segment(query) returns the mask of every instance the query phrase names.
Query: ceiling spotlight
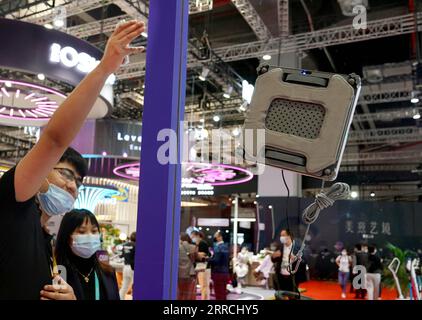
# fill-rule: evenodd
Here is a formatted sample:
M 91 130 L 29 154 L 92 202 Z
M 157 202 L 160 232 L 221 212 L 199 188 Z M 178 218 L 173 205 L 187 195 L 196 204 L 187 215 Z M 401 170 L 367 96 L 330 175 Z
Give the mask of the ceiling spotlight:
M 53 29 L 53 25 L 49 23 L 47 23 L 43 26 L 47 29 Z
M 123 154 L 124 159 L 125 158 L 129 157 L 128 156 L 128 155 L 125 151 Z
M 56 19 L 53 21 L 53 25 L 58 28 L 60 28 L 64 26 L 64 20 L 62 19 Z
M 43 73 L 39 73 L 38 75 L 37 73 L 37 78 L 42 81 L 45 80 L 45 75 Z
M 356 199 L 358 196 L 358 192 L 354 191 L 353 191 L 350 193 L 351 197 L 351 198 Z
M 199 80 L 204 81 L 206 81 L 206 79 L 210 71 L 207 67 L 204 66 L 202 69 L 201 75 L 197 78 L 199 78 Z
M 255 206 L 257 203 L 257 201 L 252 202 L 254 203 Z
M 267 55 L 267 54 L 263 56 L 262 59 L 266 61 L 271 60 L 271 55 Z
M 235 130 L 234 128 L 232 132 L 233 136 L 237 137 L 235 136 L 239 136 L 240 132 L 241 131 L 237 128 L 235 128 Z
M 261 196 L 258 194 L 257 193 L 256 198 L 259 198 Z
M 107 156 L 107 152 L 105 151 L 103 151 L 102 154 L 102 156 Z
M 268 208 L 271 209 L 274 207 L 271 205 L 269 205 Z
M 200 230 L 202 230 L 202 227 L 197 228 Z
M 375 192 L 371 192 L 370 195 L 370 197 L 375 197 L 376 193 L 375 195 Z
M 417 92 L 413 91 L 412 90 L 411 98 L 410 102 L 411 100 L 411 103 L 415 104 L 420 102 L 418 101 L 420 101 L 418 97 Z
M 220 120 L 220 116 L 216 115 L 213 117 L 213 119 L 215 122 L 219 122 Z
M 13 84 L 9 81 L 5 81 L 6 88 L 7 87 L 11 87 L 12 85 Z
M 229 99 L 233 90 L 233 87 L 230 85 L 228 85 L 224 92 L 223 97 L 227 99 Z
M 421 117 L 422 116 L 418 113 L 417 113 L 413 115 L 413 119 L 416 120 L 420 119 Z
M 229 230 L 226 230 L 226 233 L 229 233 Z

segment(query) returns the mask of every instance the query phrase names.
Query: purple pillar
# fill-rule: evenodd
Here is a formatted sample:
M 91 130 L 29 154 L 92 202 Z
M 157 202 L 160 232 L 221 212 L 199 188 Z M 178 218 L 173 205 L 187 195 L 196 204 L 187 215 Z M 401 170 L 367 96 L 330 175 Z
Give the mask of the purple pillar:
M 180 225 L 180 194 L 181 182 L 180 167 L 182 135 L 178 134 L 175 142 L 177 146 L 177 164 L 160 164 L 157 157 L 158 151 L 165 142 L 157 141 L 158 133 L 164 129 L 170 129 L 177 133 L 182 132 L 183 128 L 179 128 L 184 115 L 188 19 L 188 0 L 175 1 L 171 0 L 155 0 L 150 2 L 150 13 L 148 23 L 148 41 L 146 65 L 146 85 L 143 119 L 141 154 L 141 172 L 138 205 L 137 232 L 137 240 L 134 282 L 134 300 L 148 300 L 175 299 L 177 290 L 179 229 Z

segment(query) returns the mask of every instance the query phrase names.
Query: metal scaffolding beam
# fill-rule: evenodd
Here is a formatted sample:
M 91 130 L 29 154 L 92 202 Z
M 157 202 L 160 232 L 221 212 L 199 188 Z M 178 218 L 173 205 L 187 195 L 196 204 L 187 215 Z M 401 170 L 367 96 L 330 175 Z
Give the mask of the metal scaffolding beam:
M 240 13 L 256 35 L 259 40 L 267 40 L 272 37 L 271 33 L 255 9 L 252 5 L 249 0 L 233 0 L 231 1 Z
M 400 109 L 389 111 L 383 112 L 369 113 L 359 114 L 355 114 L 353 118 L 353 122 L 357 122 L 378 121 L 391 121 L 397 119 L 402 119 L 407 118 L 411 119 L 418 111 L 418 109 L 416 108 L 406 108 L 404 109 Z
M 357 162 L 375 161 L 398 160 L 418 160 L 422 159 L 422 151 L 394 151 L 390 152 L 384 152 L 362 153 L 345 153 L 342 160 L 342 164 L 345 164 Z
M 109 18 L 80 25 L 67 28 L 66 32 L 76 37 L 81 38 L 86 38 L 90 36 L 95 35 L 102 33 L 106 33 L 113 32 L 118 22 L 130 19 L 130 15 L 123 15 L 115 17 Z
M 382 92 L 367 94 L 361 94 L 359 101 L 361 103 L 373 104 L 382 103 L 398 102 L 403 101 L 410 101 L 412 92 L 411 90 L 399 91 L 399 90 L 395 92 Z
M 278 14 L 279 37 L 284 39 L 288 37 L 290 32 L 289 27 L 289 0 L 278 0 L 277 2 Z
M 353 29 L 352 25 L 342 27 L 318 30 L 314 32 L 292 35 L 283 40 L 282 53 L 289 52 L 299 51 L 338 44 L 342 44 L 404 34 L 410 33 L 415 31 L 415 25 L 414 14 L 388 18 L 373 21 L 368 23 L 368 29 L 365 31 Z M 217 48 L 212 51 L 226 62 L 263 56 L 265 54 L 278 54 L 280 38 L 273 38 L 268 41 L 259 41 L 227 47 Z M 360 100 L 367 104 L 402 101 L 410 99 L 411 91 L 405 90 L 397 90 L 397 92 L 384 92 L 361 94 Z M 205 61 L 200 62 L 194 57 L 191 54 L 188 58 L 188 67 L 191 68 L 201 66 Z M 418 18 L 417 22 L 418 28 L 422 30 L 422 12 L 417 14 Z M 139 73 L 135 73 L 136 64 L 132 66 L 132 74 L 143 74 L 141 70 L 143 66 L 140 62 L 138 72 Z
M 292 35 L 284 39 L 277 38 L 273 38 L 268 41 L 259 41 L 236 45 L 218 48 L 214 50 L 224 61 L 232 61 L 258 57 L 267 54 L 278 54 L 279 50 L 283 53 L 302 51 L 336 45 L 356 42 L 411 33 L 422 29 L 422 12 L 417 13 L 385 18 L 367 22 L 367 30 L 355 30 L 352 24 L 343 26 L 318 30 L 310 32 Z M 283 40 L 280 49 L 279 47 L 279 40 Z
M 60 7 L 66 8 L 65 12 L 67 17 L 75 15 L 95 9 L 113 3 L 113 0 L 78 0 L 74 1 L 70 1 Z M 36 17 L 23 18 L 22 20 L 32 23 L 44 25 L 44 24 L 52 22 L 54 17 L 54 9 L 57 9 L 58 7 L 56 7 L 44 12 L 40 15 Z
M 422 141 L 422 128 L 414 127 L 393 127 L 389 128 L 384 128 L 355 131 L 349 132 L 348 145 L 365 144 L 393 143 L 402 142 L 409 142 Z

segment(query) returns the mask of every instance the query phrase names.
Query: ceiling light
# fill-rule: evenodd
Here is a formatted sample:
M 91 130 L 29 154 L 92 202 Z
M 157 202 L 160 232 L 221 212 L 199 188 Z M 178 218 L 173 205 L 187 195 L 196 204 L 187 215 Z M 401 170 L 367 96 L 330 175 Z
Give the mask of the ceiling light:
M 421 117 L 422 116 L 418 113 L 417 112 L 414 116 L 413 114 L 413 119 L 416 120 L 420 119 Z
M 53 25 L 49 23 L 47 23 L 43 26 L 48 29 L 53 29 Z
M 350 195 L 352 196 L 350 197 L 354 199 L 358 198 L 358 192 L 354 191 L 352 191 Z
M 272 56 L 271 58 L 271 55 L 267 55 L 267 54 L 263 56 L 262 59 L 266 61 L 271 60 Z
M 220 116 L 216 115 L 213 117 L 213 119 L 215 122 L 219 122 L 220 120 Z
M 6 88 L 7 87 L 11 87 L 12 85 L 13 84 L 9 81 L 5 81 Z
M 39 73 L 37 76 L 38 79 L 42 81 L 45 80 L 45 75 L 43 73 Z
M 415 104 L 420 102 L 417 92 L 413 91 L 412 90 L 411 97 L 411 101 L 410 99 L 411 103 Z
M 207 67 L 203 67 L 202 70 L 201 74 L 198 78 L 202 81 L 206 81 L 206 79 L 210 71 Z
M 375 195 L 375 192 L 371 192 L 370 195 L 370 197 L 375 197 L 376 193 Z
M 227 99 L 229 99 L 233 90 L 233 87 L 230 85 L 228 85 L 224 92 L 223 97 Z
M 58 28 L 60 28 L 64 26 L 64 20 L 62 19 L 55 19 L 53 22 L 54 26 Z
M 237 128 L 235 128 L 235 130 L 234 128 L 232 132 L 233 136 L 239 136 L 240 132 L 241 131 Z

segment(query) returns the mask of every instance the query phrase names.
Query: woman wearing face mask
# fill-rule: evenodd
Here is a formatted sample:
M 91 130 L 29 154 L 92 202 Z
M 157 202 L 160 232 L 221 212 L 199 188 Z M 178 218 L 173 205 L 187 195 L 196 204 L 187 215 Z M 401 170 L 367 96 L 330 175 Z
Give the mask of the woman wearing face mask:
M 67 281 L 74 291 L 75 295 L 78 300 L 119 300 L 119 294 L 117 282 L 114 270 L 110 265 L 98 260 L 96 252 L 101 249 L 101 238 L 99 224 L 92 212 L 85 210 L 72 210 L 63 217 L 57 237 L 57 242 L 55 250 L 55 255 L 58 265 L 63 265 L 66 269 Z
M 342 289 L 342 293 L 341 296 L 343 299 L 346 298 L 346 288 L 350 273 L 350 267 L 352 262 L 352 258 L 348 254 L 346 249 L 343 249 L 340 255 L 336 258 L 336 262 L 339 268 L 338 275 L 338 280 L 340 285 Z

